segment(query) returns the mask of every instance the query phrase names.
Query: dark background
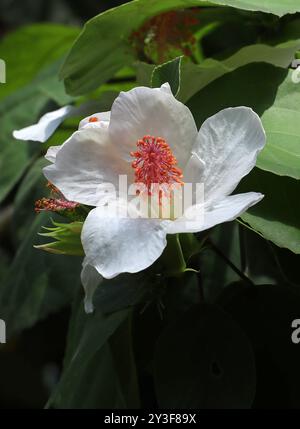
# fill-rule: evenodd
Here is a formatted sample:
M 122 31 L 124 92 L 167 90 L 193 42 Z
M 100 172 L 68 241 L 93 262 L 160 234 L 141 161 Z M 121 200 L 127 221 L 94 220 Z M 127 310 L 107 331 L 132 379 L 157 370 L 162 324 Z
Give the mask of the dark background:
M 0 26 L 2 34 L 19 26 L 36 22 L 52 22 L 68 24 L 75 24 L 80 25 L 87 20 L 101 12 L 127 2 L 126 0 L 1 0 L 0 5 Z

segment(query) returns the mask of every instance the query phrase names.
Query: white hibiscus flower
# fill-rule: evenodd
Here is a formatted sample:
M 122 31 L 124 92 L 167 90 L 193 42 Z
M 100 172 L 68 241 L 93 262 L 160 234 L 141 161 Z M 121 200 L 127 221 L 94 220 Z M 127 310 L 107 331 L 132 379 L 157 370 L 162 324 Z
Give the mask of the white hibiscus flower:
M 82 280 L 88 295 L 85 308 L 91 312 L 91 294 L 102 277 L 110 279 L 124 272 L 135 273 L 152 265 L 160 256 L 166 247 L 168 234 L 202 231 L 224 222 L 232 220 L 263 198 L 262 194 L 251 192 L 243 194 L 230 195 L 244 176 L 255 166 L 257 155 L 264 148 L 266 137 L 258 115 L 247 107 L 227 108 L 206 120 L 198 131 L 190 110 L 173 96 L 167 83 L 160 88 L 138 87 L 127 92 L 121 92 L 113 104 L 111 112 L 97 114 L 83 120 L 78 130 L 61 146 L 49 149 L 46 158 L 53 163 L 44 169 L 45 177 L 58 188 L 68 200 L 95 207 L 88 215 L 82 230 L 82 242 L 86 257 L 83 264 Z M 147 188 L 153 183 L 203 183 L 205 195 L 203 203 L 192 205 L 178 218 L 144 218 L 139 212 L 136 216 L 120 216 L 117 210 L 108 211 L 103 202 L 109 195 L 108 182 L 118 189 L 120 175 L 126 175 L 129 185 L 137 181 L 142 182 Z M 124 203 L 120 198 L 115 204 L 122 208 Z M 203 218 L 198 216 L 200 209 L 203 213 Z M 128 206 L 125 210 L 128 215 Z

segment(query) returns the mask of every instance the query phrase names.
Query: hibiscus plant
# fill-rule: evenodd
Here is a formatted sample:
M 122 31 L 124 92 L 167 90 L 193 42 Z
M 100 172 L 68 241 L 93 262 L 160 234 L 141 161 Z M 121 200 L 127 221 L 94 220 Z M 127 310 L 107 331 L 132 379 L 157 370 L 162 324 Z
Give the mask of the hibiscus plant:
M 28 77 L 28 81 L 1 99 L 5 137 L 4 156 L 0 155 L 1 169 L 8 171 L 0 181 L 0 198 L 14 198 L 15 245 L 19 248 L 9 269 L 5 273 L 0 295 L 0 317 L 6 321 L 8 339 L 66 307 L 71 309 L 63 368 L 45 406 L 52 408 L 246 408 L 266 406 L 261 394 L 266 382 L 262 369 L 268 360 L 274 361 L 274 373 L 280 373 L 288 386 L 289 407 L 298 405 L 297 378 L 291 376 L 300 352 L 291 349 L 290 328 L 300 311 L 299 275 L 297 271 L 300 249 L 300 207 L 298 202 L 300 171 L 300 90 L 296 57 L 300 53 L 299 5 L 291 0 L 288 6 L 279 1 L 213 1 L 209 3 L 198 0 L 135 0 L 97 15 L 81 29 L 48 26 L 61 43 L 58 55 Z M 282 388 L 271 383 L 265 388 L 271 393 Z M 27 27 L 34 39 L 35 28 Z M 9 36 L 4 45 L 9 50 Z

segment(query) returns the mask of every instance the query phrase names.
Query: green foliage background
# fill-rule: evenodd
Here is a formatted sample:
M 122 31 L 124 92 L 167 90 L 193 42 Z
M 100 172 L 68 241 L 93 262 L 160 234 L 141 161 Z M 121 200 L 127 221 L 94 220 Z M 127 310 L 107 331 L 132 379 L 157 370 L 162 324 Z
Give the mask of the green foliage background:
M 173 408 L 299 408 L 300 404 L 300 347 L 291 342 L 291 322 L 300 317 L 300 201 L 300 84 L 293 82 L 291 62 L 300 55 L 300 6 L 298 0 L 212 0 L 135 0 L 115 9 L 117 2 L 84 1 L 85 7 L 79 2 L 57 0 L 46 11 L 28 0 L 26 17 L 3 7 L 0 55 L 7 63 L 7 83 L 0 86 L 0 314 L 7 324 L 8 343 L 0 346 L 0 407 L 7 407 L 98 408 L 127 408 L 150 407 Z M 190 108 L 199 128 L 205 119 L 225 107 L 244 105 L 252 107 L 261 117 L 267 136 L 267 145 L 260 155 L 255 170 L 238 185 L 241 191 L 259 191 L 265 194 L 264 200 L 236 221 L 219 226 L 197 237 L 197 245 L 180 236 L 183 255 L 189 267 L 200 269 L 200 275 L 186 271 L 180 278 L 170 277 L 161 284 L 152 270 L 103 282 L 96 292 L 94 315 L 85 315 L 83 308 L 83 293 L 80 283 L 81 258 L 44 253 L 32 247 L 45 241 L 37 235 L 43 226 L 63 219 L 46 213 L 37 215 L 33 211 L 34 201 L 46 194 L 45 181 L 41 173 L 46 147 L 62 143 L 76 127 L 76 120 L 65 121 L 46 144 L 20 142 L 13 139 L 12 131 L 34 123 L 43 113 L 69 103 L 79 105 L 88 100 L 96 100 L 103 110 L 108 110 L 119 91 L 138 85 L 158 86 L 169 81 L 174 94 Z M 165 64 L 158 64 L 147 39 L 143 40 L 142 53 L 133 46 L 132 34 L 148 20 L 161 13 L 193 7 L 198 20 L 193 30 L 196 41 L 191 57 L 184 56 L 180 47 L 167 51 Z M 199 242 L 205 243 L 199 252 Z

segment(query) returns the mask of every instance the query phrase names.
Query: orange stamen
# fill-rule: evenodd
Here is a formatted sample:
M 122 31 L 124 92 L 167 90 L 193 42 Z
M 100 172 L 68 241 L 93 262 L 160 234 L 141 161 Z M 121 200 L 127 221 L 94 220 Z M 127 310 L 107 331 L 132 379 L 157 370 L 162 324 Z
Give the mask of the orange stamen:
M 131 156 L 136 159 L 132 162 L 132 166 L 135 171 L 135 183 L 145 184 L 148 191 L 148 195 L 152 194 L 153 185 L 163 185 L 164 193 L 168 193 L 165 188 L 171 187 L 167 185 L 179 184 L 181 186 L 185 183 L 181 180 L 183 177 L 182 170 L 177 167 L 177 159 L 173 154 L 169 145 L 163 138 L 146 135 L 142 139 L 138 140 L 137 145 L 138 150 L 134 152 L 131 152 Z M 159 201 L 161 202 L 163 192 L 160 187 L 159 194 Z
M 98 118 L 93 116 L 89 118 L 89 122 L 91 123 L 94 122 L 98 122 Z
M 39 213 L 43 211 L 47 211 L 58 212 L 66 210 L 74 210 L 77 206 L 78 208 L 78 203 L 73 202 L 61 199 L 47 198 L 43 198 L 35 202 L 35 210 L 38 214 Z
M 61 195 L 61 194 L 57 187 L 50 182 L 48 181 L 46 185 L 50 190 L 52 195 L 53 194 Z

